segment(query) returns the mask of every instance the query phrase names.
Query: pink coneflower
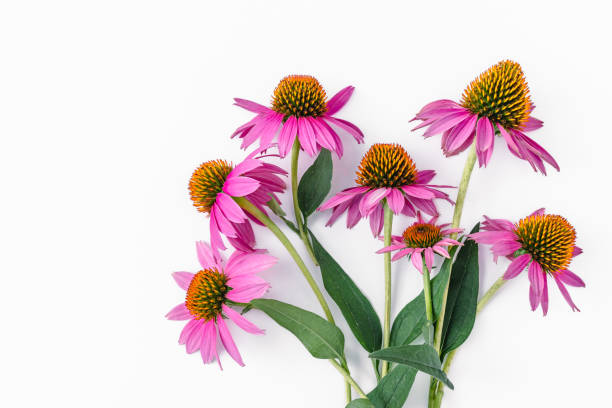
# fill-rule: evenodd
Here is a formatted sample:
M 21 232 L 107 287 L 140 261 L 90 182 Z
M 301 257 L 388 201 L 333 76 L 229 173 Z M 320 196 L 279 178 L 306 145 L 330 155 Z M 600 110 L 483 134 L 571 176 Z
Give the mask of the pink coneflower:
M 411 120 L 420 120 L 424 122 L 412 130 L 424 127 L 428 127 L 424 134 L 425 138 L 442 133 L 442 150 L 446 156 L 453 156 L 463 151 L 471 145 L 476 137 L 476 151 L 480 167 L 485 166 L 489 163 L 493 150 L 496 132 L 503 136 L 511 153 L 521 159 L 528 161 L 534 170 L 546 174 L 545 161 L 559 171 L 559 166 L 551 155 L 524 133 L 542 127 L 543 122 L 529 115 L 534 108 L 529 95 L 529 89 L 520 65 L 511 61 L 502 61 L 488 69 L 472 82 L 464 92 L 462 100 L 460 104 L 450 100 L 438 100 L 427 105 Z
M 176 272 L 172 275 L 179 287 L 186 291 L 186 300 L 172 309 L 166 316 L 169 320 L 189 320 L 180 334 L 179 344 L 185 344 L 188 354 L 199 350 L 204 363 L 210 363 L 217 359 L 221 368 L 217 347 L 218 332 L 223 347 L 239 365 L 245 366 L 225 321 L 229 319 L 246 332 L 261 335 L 264 332 L 229 306 L 238 303 L 247 303 L 262 296 L 269 288 L 269 284 L 256 274 L 274 265 L 277 260 L 273 257 L 260 252 L 246 252 L 235 251 L 226 262 L 217 251 L 203 242 L 196 242 L 198 258 L 202 268 L 198 273 Z
M 286 175 L 285 171 L 279 167 L 253 158 L 248 158 L 235 167 L 230 163 L 223 160 L 216 160 L 205 162 L 194 171 L 189 183 L 189 190 L 194 206 L 201 212 L 210 214 L 210 235 L 212 245 L 220 249 L 225 249 L 220 233 L 224 234 L 235 248 L 244 251 L 251 251 L 255 242 L 254 234 L 248 218 L 259 224 L 262 224 L 249 214 L 244 212 L 231 197 L 244 197 L 265 213 L 264 205 L 271 200 L 275 200 L 280 203 L 275 193 L 283 192 L 286 186 L 284 182 L 277 174 Z
M 449 254 L 445 248 L 452 245 L 462 245 L 461 243 L 453 239 L 446 237 L 451 234 L 462 232 L 462 228 L 446 228 L 451 224 L 436 225 L 437 216 L 432 217 L 429 221 L 425 222 L 419 211 L 417 214 L 417 221 L 406 229 L 401 236 L 395 235 L 392 236 L 392 244 L 377 251 L 378 254 L 395 251 L 399 251 L 392 258 L 392 262 L 408 255 L 416 269 L 423 274 L 423 266 L 422 259 L 424 254 L 427 269 L 431 271 L 433 266 L 434 256 L 434 252 L 444 257 L 449 258 Z
M 522 219 L 516 225 L 505 219 L 492 219 L 485 217 L 486 221 L 482 223 L 481 231 L 468 236 L 478 243 L 492 245 L 491 249 L 496 261 L 498 256 L 505 256 L 513 260 L 502 278 L 508 280 L 518 276 L 528 265 L 528 275 L 530 282 L 530 302 L 533 311 L 541 304 L 544 315 L 548 312 L 548 303 L 547 275 L 553 278 L 565 299 L 573 310 L 580 311 L 573 302 L 565 286 L 585 287 L 583 280 L 567 269 L 573 257 L 578 255 L 583 251 L 575 245 L 576 237 L 576 231 L 566 219 L 558 215 L 545 214 L 543 208 Z
M 310 156 L 314 156 L 321 148 L 325 148 L 336 153 L 340 158 L 343 153 L 343 145 L 336 132 L 330 125 L 336 126 L 352 135 L 359 143 L 363 143 L 363 135 L 360 129 L 350 122 L 332 116 L 340 110 L 348 101 L 355 87 L 349 86 L 341 90 L 328 101 L 325 91 L 318 81 L 313 76 L 299 75 L 291 75 L 282 79 L 274 92 L 271 108 L 243 99 L 235 98 L 235 104 L 256 114 L 255 118 L 238 128 L 232 135 L 242 138 L 242 148 L 246 148 L 260 138 L 260 147 L 266 148 L 273 143 L 279 129 L 278 146 L 280 156 L 285 157 L 291 148 L 297 135 L 300 145 Z
M 369 217 L 372 232 L 376 237 L 380 234 L 383 224 L 383 202 L 384 198 L 393 212 L 415 217 L 418 209 L 432 216 L 438 215 L 433 199 L 441 198 L 453 203 L 446 194 L 432 187 L 451 187 L 426 184 L 435 176 L 435 171 L 431 170 L 417 171 L 415 164 L 403 147 L 397 144 L 374 144 L 364 156 L 358 168 L 356 183 L 361 186 L 346 189 L 336 195 L 319 207 L 319 211 L 333 208 L 332 214 L 326 225 L 332 225 L 342 213 L 347 212 L 347 227 L 351 228 L 357 224 L 361 218 Z

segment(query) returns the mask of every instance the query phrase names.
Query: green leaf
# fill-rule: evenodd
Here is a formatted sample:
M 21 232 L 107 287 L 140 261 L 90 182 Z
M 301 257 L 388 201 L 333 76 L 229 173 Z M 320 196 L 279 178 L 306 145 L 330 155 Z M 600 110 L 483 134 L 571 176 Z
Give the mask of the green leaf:
M 374 390 L 369 393 L 368 397 L 373 405 L 377 408 L 401 408 L 406 400 L 413 384 L 417 371 L 416 369 L 405 365 L 397 365 L 384 377 L 383 377 Z
M 253 307 L 264 312 L 280 325 L 294 334 L 304 345 L 313 357 L 323 359 L 336 359 L 343 360 L 344 341 L 344 337 L 340 329 L 321 317 L 313 313 L 289 304 L 270 299 L 256 299 L 251 301 Z
M 333 170 L 332 160 L 330 151 L 322 148 L 319 154 L 313 165 L 306 170 L 299 183 L 297 195 L 300 209 L 303 214 L 305 219 L 315 211 L 323 201 L 330 190 Z
M 458 347 L 469 337 L 475 321 L 479 287 L 478 244 L 471 240 L 466 240 L 464 246 L 460 249 L 452 268 L 442 335 L 442 356 Z M 472 229 L 471 233 L 479 232 L 479 223 Z
M 419 345 L 406 345 L 386 348 L 370 354 L 370 357 L 397 363 L 409 366 L 426 373 L 438 379 L 448 387 L 454 390 L 454 385 L 450 382 L 441 368 L 441 363 L 437 352 L 432 346 L 424 344 Z
M 422 334 L 427 321 L 425 313 L 425 307 L 423 290 L 419 295 L 405 306 L 399 313 L 393 322 L 390 339 L 390 346 L 396 346 L 408 344 Z M 450 259 L 445 259 L 438 273 L 432 280 L 432 291 L 434 315 L 437 319 L 439 313 L 445 286 L 448 279 L 453 257 L 457 247 L 452 247 L 449 252 Z
M 380 320 L 371 303 L 360 290 L 354 282 L 323 247 L 319 243 L 312 233 L 310 233 L 314 252 L 320 266 L 324 287 L 341 311 L 350 328 L 361 345 L 369 352 L 380 349 L 382 341 L 382 330 Z
M 375 408 L 375 404 L 374 406 L 369 400 L 362 398 L 351 401 L 347 406 L 346 404 L 346 408 Z

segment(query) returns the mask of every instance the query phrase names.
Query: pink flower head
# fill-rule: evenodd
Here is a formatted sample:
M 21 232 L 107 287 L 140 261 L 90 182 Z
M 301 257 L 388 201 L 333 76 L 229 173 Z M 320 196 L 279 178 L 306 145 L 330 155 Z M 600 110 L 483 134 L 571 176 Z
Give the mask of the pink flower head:
M 277 259 L 260 251 L 247 253 L 236 250 L 226 262 L 219 253 L 204 242 L 196 242 L 198 258 L 202 268 L 198 273 L 176 272 L 172 275 L 179 287 L 186 291 L 186 300 L 173 308 L 165 316 L 171 320 L 188 320 L 179 337 L 179 344 L 186 345 L 186 351 L 190 354 L 199 350 L 204 364 L 210 363 L 217 359 L 221 369 L 216 340 L 220 338 L 222 346 L 239 365 L 245 366 L 226 323 L 228 319 L 248 333 L 263 334 L 264 332 L 231 307 L 235 303 L 246 303 L 263 295 L 269 289 L 269 284 L 256 274 L 273 266 Z
M 584 287 L 584 281 L 568 269 L 572 259 L 583 251 L 575 245 L 576 237 L 576 231 L 566 219 L 558 215 L 545 214 L 543 208 L 522 219 L 516 225 L 505 219 L 491 219 L 485 216 L 486 221 L 481 224 L 481 232 L 474 233 L 468 236 L 480 244 L 492 245 L 491 250 L 496 261 L 499 256 L 506 256 L 512 261 L 504 275 L 504 280 L 513 279 L 528 267 L 528 277 L 530 281 L 530 303 L 533 311 L 541 304 L 545 316 L 548 310 L 548 299 L 547 276 L 552 277 L 567 302 L 573 310 L 580 311 L 573 302 L 565 286 Z
M 321 148 L 325 148 L 336 153 L 340 158 L 344 152 L 342 142 L 332 126 L 342 129 L 352 135 L 361 144 L 364 137 L 360 129 L 350 122 L 333 116 L 347 103 L 355 87 L 349 86 L 341 90 L 328 101 L 324 89 L 314 77 L 303 75 L 291 75 L 282 79 L 274 92 L 271 108 L 247 100 L 235 98 L 235 104 L 256 114 L 255 118 L 240 127 L 233 133 L 232 137 L 239 136 L 242 140 L 241 148 L 246 148 L 260 138 L 260 148 L 266 148 L 272 145 L 279 130 L 277 141 L 280 156 L 285 157 L 290 150 L 297 135 L 301 148 L 307 152 L 310 156 L 314 156 Z
M 444 199 L 454 204 L 447 194 L 433 187 L 451 187 L 427 184 L 435 175 L 435 171 L 431 170 L 417 171 L 414 163 L 403 147 L 397 144 L 374 144 L 365 155 L 360 164 L 357 174 L 356 183 L 361 186 L 345 189 L 320 206 L 317 210 L 321 211 L 333 208 L 332 214 L 326 225 L 331 226 L 343 212 L 347 212 L 347 227 L 352 228 L 363 218 L 369 217 L 371 230 L 374 236 L 379 236 L 383 225 L 384 203 L 385 199 L 393 213 L 416 217 L 417 209 L 432 216 L 439 214 L 433 201 L 440 198 Z
M 248 218 L 259 224 L 262 224 L 249 213 L 245 212 L 231 197 L 244 197 L 265 213 L 264 207 L 271 199 L 281 203 L 275 193 L 282 193 L 286 186 L 284 182 L 278 175 L 287 175 L 286 171 L 277 166 L 252 158 L 253 154 L 235 167 L 230 163 L 223 160 L 207 161 L 195 170 L 189 182 L 190 195 L 195 207 L 201 212 L 210 214 L 210 230 L 211 244 L 216 248 L 225 249 L 221 236 L 222 232 L 236 249 L 244 251 L 252 251 L 255 243 L 254 234 Z
M 476 140 L 476 151 L 480 167 L 485 166 L 489 163 L 493 151 L 496 133 L 503 137 L 511 153 L 521 159 L 528 161 L 534 170 L 546 174 L 545 161 L 559 171 L 558 163 L 547 151 L 524 133 L 543 127 L 543 122 L 529 115 L 534 107 L 531 101 L 527 84 L 520 65 L 511 61 L 502 61 L 483 73 L 471 83 L 465 91 L 460 104 L 450 100 L 438 100 L 428 104 L 412 119 L 424 121 L 412 130 L 428 127 L 424 134 L 426 138 L 442 133 L 442 150 L 446 156 L 453 156 L 465 150 Z
M 448 228 L 449 224 L 436 225 L 437 216 L 432 217 L 429 221 L 425 222 L 419 211 L 417 214 L 417 221 L 406 229 L 401 236 L 395 235 L 392 236 L 392 244 L 377 251 L 378 254 L 395 251 L 399 251 L 392 258 L 392 262 L 406 256 L 410 257 L 413 264 L 422 275 L 423 271 L 423 256 L 425 259 L 426 267 L 431 272 L 434 260 L 434 252 L 446 258 L 451 258 L 445 247 L 453 245 L 462 245 L 461 243 L 448 237 L 450 234 L 462 232 L 463 230 L 459 228 Z

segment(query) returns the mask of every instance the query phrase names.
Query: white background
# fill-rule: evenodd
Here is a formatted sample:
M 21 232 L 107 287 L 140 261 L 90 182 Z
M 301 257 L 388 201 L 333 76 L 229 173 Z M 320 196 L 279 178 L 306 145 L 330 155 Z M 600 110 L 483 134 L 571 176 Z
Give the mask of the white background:
M 173 270 L 198 270 L 193 241 L 208 238 L 207 218 L 193 209 L 185 187 L 192 172 L 201 162 L 219 157 L 239 162 L 245 154 L 228 135 L 252 115 L 232 105 L 233 96 L 267 103 L 279 79 L 290 73 L 315 74 L 331 95 L 350 83 L 357 87 L 352 99 L 338 115 L 359 125 L 367 137 L 365 146 L 345 137 L 346 156 L 336 167 L 332 192 L 352 185 L 355 167 L 369 144 L 376 142 L 402 142 L 421 169 L 437 169 L 436 184 L 457 184 L 465 155 L 445 160 L 439 148 L 439 137 L 427 140 L 410 131 L 409 119 L 425 103 L 442 98 L 458 99 L 468 82 L 498 60 L 510 58 L 522 63 L 537 107 L 534 114 L 546 124 L 532 136 L 556 157 L 563 171 L 543 177 L 509 154 L 504 144 L 498 142 L 490 167 L 474 171 L 463 220 L 470 227 L 484 214 L 515 220 L 542 206 L 567 217 L 578 230 L 578 244 L 586 250 L 570 267 L 588 283 L 586 289 L 569 289 L 582 313 L 572 313 L 553 284 L 549 316 L 529 310 L 527 276 L 521 276 L 503 289 L 477 321 L 472 336 L 457 355 L 450 376 L 457 389 L 446 394 L 445 407 L 603 406 L 608 399 L 611 271 L 608 264 L 610 220 L 610 15 L 599 2 L 410 2 L 108 1 L 2 1 L 0 8 L 0 258 L 1 268 L 0 405 L 7 407 L 179 407 L 183 406 L 264 407 L 343 407 L 342 378 L 327 362 L 312 359 L 297 340 L 257 311 L 248 316 L 268 333 L 260 337 L 232 330 L 247 365 L 241 369 L 224 354 L 225 370 L 203 365 L 198 355 L 188 355 L 176 343 L 183 324 L 165 320 L 164 314 L 184 296 L 169 276 Z M 344 219 L 331 229 L 323 227 L 328 214 L 312 217 L 313 229 L 382 313 L 382 257 L 373 253 L 381 244 L 373 239 L 365 222 L 349 232 L 343 225 Z M 271 235 L 258 228 L 259 244 L 281 259 L 277 266 L 263 274 L 274 285 L 268 296 L 320 311 L 297 269 Z M 394 314 L 420 290 L 420 278 L 408 262 L 394 265 Z M 374 385 L 369 364 L 338 313 L 355 377 L 367 391 Z M 503 271 L 508 263 L 493 264 L 487 250 L 481 252 L 481 294 Z M 421 373 L 405 406 L 424 407 L 427 379 Z M 400 218 L 394 231 L 399 232 L 410 222 Z M 450 219 L 451 207 L 441 204 L 443 216 Z

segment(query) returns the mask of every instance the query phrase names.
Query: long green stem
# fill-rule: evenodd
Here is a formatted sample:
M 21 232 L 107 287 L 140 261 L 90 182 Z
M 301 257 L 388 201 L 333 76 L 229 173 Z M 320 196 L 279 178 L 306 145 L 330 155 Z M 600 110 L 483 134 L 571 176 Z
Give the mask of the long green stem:
M 345 379 L 362 398 L 368 399 L 367 395 L 366 395 L 357 383 L 350 375 L 342 365 L 341 365 L 336 361 L 332 359 L 329 359 L 330 363 L 336 368 Z
M 460 224 L 463 208 L 470 179 L 477 158 L 476 151 L 476 138 L 475 138 L 469 150 L 464 167 L 458 191 L 453 215 L 452 228 L 458 228 Z M 442 334 L 450 281 L 450 273 L 444 289 L 440 311 L 435 329 L 434 343 L 434 347 L 439 354 L 441 350 Z M 443 384 L 432 377 L 431 381 L 429 398 L 430 408 L 437 406 L 441 403 L 441 393 L 443 396 Z M 452 233 L 451 238 L 456 239 L 458 233 Z
M 318 267 L 318 262 L 316 258 L 310 241 L 306 233 L 303 219 L 298 200 L 298 161 L 300 149 L 300 144 L 298 138 L 296 137 L 292 148 L 291 157 L 291 179 L 292 195 L 295 217 L 300 237 L 304 244 L 310 257 Z
M 465 199 L 471 175 L 476 159 L 476 155 L 475 140 L 470 148 L 464 168 L 457 196 L 453 217 L 452 228 L 457 228 L 459 227 Z M 438 352 L 440 352 L 442 331 L 448 294 L 448 290 L 450 281 L 450 275 L 449 275 L 443 295 L 441 307 L 435 334 L 434 346 Z M 456 232 L 450 236 L 455 239 L 457 235 Z
M 333 316 L 323 295 L 316 282 L 300 256 L 293 245 L 286 236 L 271 219 L 250 202 L 243 197 L 234 197 L 234 199 L 238 204 L 241 207 L 253 215 L 267 227 L 279 240 L 285 247 L 295 262 L 307 281 L 318 300 L 326 316 L 328 321 L 335 324 Z
M 434 321 L 432 300 L 431 289 L 430 274 L 428 269 L 426 263 L 424 255 L 416 254 L 412 256 L 423 256 L 423 261 L 422 259 L 423 265 L 422 267 L 423 271 L 423 288 L 425 304 L 426 316 L 427 320 L 424 332 L 427 344 L 432 344 L 433 340 L 433 325 Z
M 487 291 L 478 302 L 477 307 L 477 315 L 481 312 L 488 303 L 496 293 L 507 281 L 502 277 L 498 278 L 494 283 Z M 444 390 L 442 386 L 438 385 L 435 395 L 434 405 L 430 405 L 430 407 L 437 408 L 441 406 L 442 399 L 444 394 Z M 455 349 L 448 354 L 444 363 L 443 368 L 444 372 L 448 373 L 449 370 L 455 355 L 458 349 Z M 430 390 L 430 399 L 431 397 L 431 388 Z
M 383 348 L 389 347 L 390 341 L 391 302 L 391 252 L 386 252 L 384 255 L 384 268 L 385 290 L 385 305 L 383 335 Z M 393 214 L 385 199 L 384 206 L 384 225 L 383 229 L 384 237 L 384 246 L 386 247 L 391 245 L 391 234 L 392 228 Z M 389 367 L 388 361 L 382 361 L 381 366 L 381 376 L 383 377 L 387 374 Z

